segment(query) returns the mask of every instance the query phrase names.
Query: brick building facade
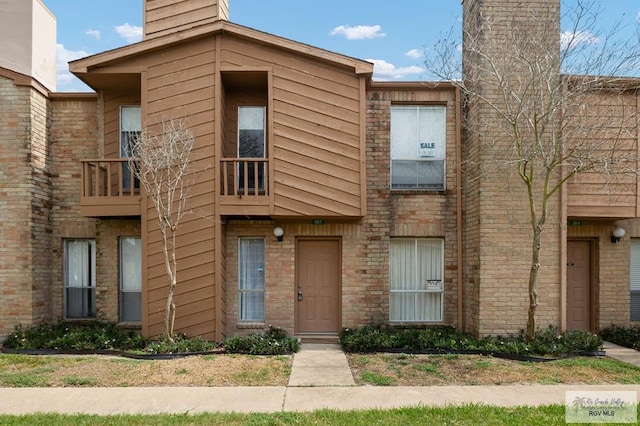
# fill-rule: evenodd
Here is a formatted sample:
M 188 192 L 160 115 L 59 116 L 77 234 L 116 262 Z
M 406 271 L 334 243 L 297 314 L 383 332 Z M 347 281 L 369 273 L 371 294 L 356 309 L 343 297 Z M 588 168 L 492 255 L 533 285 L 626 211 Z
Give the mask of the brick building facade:
M 371 82 L 372 64 L 318 50 L 230 23 L 227 0 L 188 0 L 193 9 L 203 7 L 212 14 L 196 25 L 177 18 L 176 28 L 163 21 L 148 21 L 143 42 L 73 62 L 70 69 L 95 90 L 96 94 L 59 94 L 27 72 L 0 67 L 0 203 L 3 213 L 0 229 L 0 337 L 18 326 L 65 319 L 99 318 L 138 328 L 146 335 L 159 335 L 166 294 L 161 245 L 151 202 L 133 181 L 126 181 L 125 136 L 173 110 L 188 120 L 196 137 L 195 167 L 199 177 L 179 242 L 176 331 L 217 340 L 229 335 L 251 333 L 274 324 L 301 338 L 335 338 L 340 328 L 385 323 L 404 326 L 448 324 L 482 335 L 517 332 L 525 326 L 531 237 L 527 199 L 515 176 L 495 168 L 507 142 L 494 114 L 483 103 L 471 98 L 463 110 L 462 93 L 451 83 Z M 571 265 L 587 259 L 587 301 L 580 315 L 587 316 L 585 328 L 596 330 L 612 323 L 627 324 L 632 320 L 631 246 L 640 234 L 636 211 L 619 213 L 614 202 L 610 214 L 572 209 L 571 201 L 579 184 L 564 187 L 550 201 L 550 217 L 545 228 L 539 286 L 538 326 L 572 327 L 567 320 L 575 308 Z M 526 10 L 506 0 L 463 0 L 465 34 L 486 34 L 483 25 L 489 25 L 508 41 L 512 24 L 538 32 L 541 15 L 559 36 L 559 1 L 540 0 Z M 263 139 L 260 156 L 241 156 L 242 133 L 258 131 Z M 166 1 L 143 2 L 149 20 Z M 626 236 L 614 244 L 609 237 L 616 225 L 626 229 Z M 410 123 L 424 132 L 421 139 L 403 131 Z M 637 93 L 631 88 L 625 95 L 637 104 Z M 476 57 L 465 52 L 466 67 Z M 638 149 L 638 129 L 631 143 Z M 470 131 L 475 121 L 483 131 Z

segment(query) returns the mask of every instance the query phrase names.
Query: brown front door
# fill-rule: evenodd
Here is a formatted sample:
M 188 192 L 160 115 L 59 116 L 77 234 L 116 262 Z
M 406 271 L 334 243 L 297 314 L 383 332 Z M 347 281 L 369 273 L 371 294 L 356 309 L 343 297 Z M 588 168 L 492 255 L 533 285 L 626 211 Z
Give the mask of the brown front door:
M 300 238 L 297 242 L 296 263 L 296 281 L 297 317 L 296 332 L 301 333 L 334 333 L 339 331 L 340 323 L 340 288 L 341 266 L 340 239 L 309 240 Z
M 591 330 L 591 307 L 592 303 L 591 280 L 591 243 L 588 241 L 569 241 L 567 248 L 567 330 Z

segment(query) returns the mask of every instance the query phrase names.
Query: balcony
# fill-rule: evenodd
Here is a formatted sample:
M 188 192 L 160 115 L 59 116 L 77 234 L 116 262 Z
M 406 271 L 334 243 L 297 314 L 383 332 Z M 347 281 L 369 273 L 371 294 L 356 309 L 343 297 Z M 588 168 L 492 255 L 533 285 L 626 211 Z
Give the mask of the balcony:
M 270 215 L 269 165 L 268 158 L 222 158 L 220 164 L 220 211 L 222 215 Z
M 81 180 L 82 184 L 80 202 L 80 213 L 87 217 L 108 217 L 141 216 L 141 204 L 140 185 L 129 165 L 128 159 L 102 159 L 100 160 L 82 160 Z

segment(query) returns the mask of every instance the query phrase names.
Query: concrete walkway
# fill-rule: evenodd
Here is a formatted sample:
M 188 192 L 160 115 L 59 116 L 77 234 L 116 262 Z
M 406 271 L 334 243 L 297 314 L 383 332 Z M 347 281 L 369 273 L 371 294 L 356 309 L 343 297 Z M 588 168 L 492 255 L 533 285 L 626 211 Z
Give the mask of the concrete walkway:
M 294 356 L 288 387 L 313 386 L 354 386 L 355 382 L 347 361 L 346 357 L 340 346 L 336 344 L 301 344 L 301 351 Z
M 407 406 L 443 406 L 475 403 L 499 406 L 532 406 L 565 403 L 565 393 L 570 390 L 605 391 L 636 391 L 640 396 L 640 385 L 543 385 L 392 387 L 355 386 L 345 356 L 336 345 L 303 345 L 302 349 L 294 358 L 289 386 L 267 387 L 158 387 L 136 388 L 0 388 L 0 414 L 23 414 L 46 412 L 69 414 L 82 413 L 101 415 L 118 414 L 139 414 L 222 412 L 258 412 L 309 411 L 325 408 L 341 410 L 379 408 L 386 409 Z M 607 343 L 605 347 L 609 356 L 640 365 L 640 356 L 638 352 Z

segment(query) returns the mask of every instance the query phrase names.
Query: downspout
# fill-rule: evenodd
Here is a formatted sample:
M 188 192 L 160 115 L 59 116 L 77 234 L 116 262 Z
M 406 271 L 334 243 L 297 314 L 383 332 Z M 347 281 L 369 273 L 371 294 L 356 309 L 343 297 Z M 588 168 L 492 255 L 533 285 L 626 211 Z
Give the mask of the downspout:
M 462 157 L 461 134 L 461 103 L 460 88 L 456 87 L 455 92 L 456 128 L 455 126 L 456 150 L 456 202 L 457 206 L 456 213 L 456 227 L 457 249 L 457 323 L 459 329 L 466 330 L 466 326 L 464 313 L 463 292 L 463 220 L 462 209 L 463 205 L 462 198 Z

